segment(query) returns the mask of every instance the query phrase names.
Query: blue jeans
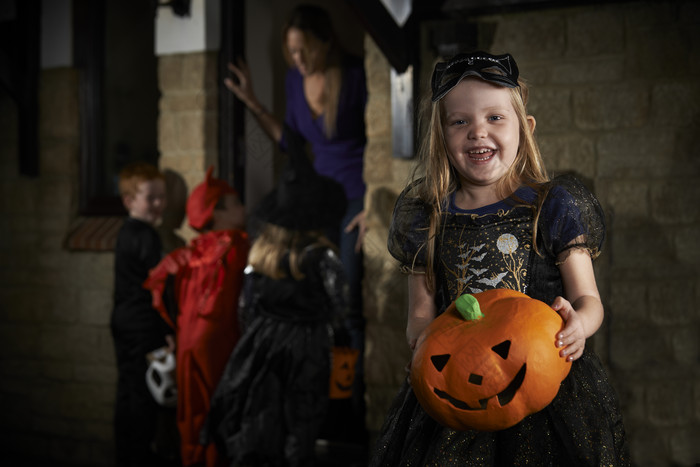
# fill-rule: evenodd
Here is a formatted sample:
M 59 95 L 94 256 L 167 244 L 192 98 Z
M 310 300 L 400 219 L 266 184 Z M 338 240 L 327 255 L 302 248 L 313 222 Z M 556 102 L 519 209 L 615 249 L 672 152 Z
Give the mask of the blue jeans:
M 362 287 L 363 277 L 363 256 L 362 251 L 356 253 L 355 248 L 359 233 L 358 227 L 347 233 L 344 230 L 354 217 L 364 209 L 364 198 L 349 200 L 347 209 L 339 230 L 327 233 L 329 239 L 338 245 L 340 258 L 346 274 L 349 285 L 349 315 L 346 321 L 346 326 L 350 334 L 351 346 L 360 350 L 356 368 L 355 378 L 353 386 L 353 403 L 357 426 L 360 436 L 364 436 L 364 421 L 365 409 L 364 394 L 365 390 L 364 379 L 365 319 L 363 313 Z
M 346 233 L 344 230 L 354 217 L 362 211 L 364 207 L 364 201 L 361 197 L 360 199 L 348 201 L 348 208 L 341 222 L 341 228 L 337 235 L 341 262 L 344 266 L 345 271 L 349 285 L 350 325 L 350 330 L 362 330 L 353 336 L 353 347 L 360 348 L 364 348 L 364 318 L 362 310 L 362 290 L 363 268 L 363 256 L 362 251 L 356 253 L 355 248 L 359 233 L 359 229 L 355 228 L 350 232 Z

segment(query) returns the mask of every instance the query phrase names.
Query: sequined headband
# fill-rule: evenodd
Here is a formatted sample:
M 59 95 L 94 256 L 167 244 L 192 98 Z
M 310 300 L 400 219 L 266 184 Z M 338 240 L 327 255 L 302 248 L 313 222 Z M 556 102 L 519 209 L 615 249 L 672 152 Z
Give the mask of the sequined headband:
M 432 102 L 436 102 L 443 97 L 451 90 L 464 78 L 468 76 L 475 76 L 492 83 L 502 86 L 513 88 L 518 87 L 518 80 L 519 72 L 516 62 L 510 54 L 494 55 L 483 52 L 475 52 L 467 54 L 459 54 L 447 61 L 438 63 L 435 67 L 431 80 L 432 96 Z

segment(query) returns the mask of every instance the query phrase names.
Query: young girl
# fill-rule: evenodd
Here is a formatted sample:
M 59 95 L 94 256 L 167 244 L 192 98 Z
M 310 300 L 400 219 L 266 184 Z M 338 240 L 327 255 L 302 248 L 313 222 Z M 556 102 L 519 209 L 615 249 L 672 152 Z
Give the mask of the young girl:
M 366 443 L 363 365 L 365 322 L 362 307 L 363 256 L 362 245 L 366 229 L 364 202 L 366 186 L 363 178 L 364 156 L 366 143 L 365 110 L 367 98 L 366 76 L 362 60 L 346 52 L 336 36 L 329 13 L 321 6 L 310 4 L 298 4 L 291 10 L 282 30 L 282 52 L 289 67 L 285 76 L 286 111 L 283 119 L 278 118 L 261 104 L 254 91 L 250 71 L 244 62 L 228 65 L 232 75 L 224 81 L 226 86 L 247 106 L 263 130 L 284 149 L 288 144 L 284 137 L 283 126 L 288 126 L 303 137 L 310 145 L 315 169 L 319 174 L 333 179 L 343 186 L 347 200 L 344 216 L 340 216 L 336 225 L 329 225 L 326 232 L 330 240 L 337 244 L 349 284 L 350 311 L 348 318 L 353 347 L 361 351 L 356 368 L 356 376 L 353 391 L 353 416 L 347 433 L 327 433 L 339 441 Z
M 316 439 L 325 417 L 328 402 L 332 347 L 342 330 L 341 323 L 348 309 L 347 284 L 341 262 L 322 230 L 342 217 L 345 198 L 341 185 L 327 178 L 316 175 L 306 155 L 290 145 L 289 164 L 277 189 L 265 198 L 253 217 L 264 223 L 251 248 L 241 309 L 245 333 L 231 355 L 223 377 L 214 396 L 204 437 L 214 439 L 223 447 L 232 465 L 261 466 L 304 466 L 313 464 Z
M 460 295 L 495 288 L 512 288 L 551 305 L 562 317 L 566 325 L 555 337 L 561 357 L 574 363 L 552 404 L 508 429 L 495 432 L 455 431 L 441 426 L 424 412 L 406 381 L 394 403 L 380 435 L 371 466 L 408 465 L 628 465 L 629 458 L 618 400 L 597 357 L 584 343 L 601 325 L 604 313 L 591 262 L 598 255 L 604 234 L 603 212 L 594 196 L 571 176 L 548 179 L 534 136 L 535 119 L 526 113 L 528 89 L 518 78 L 518 68 L 512 56 L 476 52 L 458 55 L 436 65 L 432 79 L 432 103 L 427 137 L 421 150 L 423 177 L 410 184 L 397 200 L 388 242 L 389 250 L 409 276 L 409 307 L 407 338 L 411 349 L 426 326 Z

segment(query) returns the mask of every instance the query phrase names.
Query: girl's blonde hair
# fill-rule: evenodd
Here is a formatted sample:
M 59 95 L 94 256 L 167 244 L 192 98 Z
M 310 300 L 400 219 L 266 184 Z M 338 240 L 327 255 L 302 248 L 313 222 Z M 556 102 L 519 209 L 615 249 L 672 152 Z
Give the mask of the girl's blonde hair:
M 440 229 L 440 221 L 448 198 L 458 187 L 459 179 L 449 161 L 443 130 L 445 117 L 443 99 L 431 103 L 429 94 L 424 101 L 422 119 L 428 116 L 426 134 L 419 151 L 419 162 L 414 171 L 414 178 L 419 174 L 425 177 L 425 183 L 419 184 L 418 196 L 431 207 L 426 248 L 426 277 L 428 286 L 432 287 L 434 277 L 433 264 L 435 253 L 435 239 Z M 529 90 L 524 80 L 518 79 L 519 88 L 502 87 L 510 93 L 511 102 L 519 120 L 519 145 L 516 157 L 510 168 L 497 183 L 497 193 L 501 199 L 511 197 L 516 189 L 523 184 L 535 187 L 541 186 L 549 180 L 539 149 L 529 122 L 526 108 L 529 95 Z M 536 233 L 536 225 L 541 205 L 537 207 L 537 213 L 533 230 L 533 246 Z
M 283 279 L 289 275 L 296 280 L 303 279 L 302 265 L 308 246 L 328 247 L 334 250 L 334 246 L 321 230 L 305 231 L 292 230 L 277 225 L 268 223 L 262 229 L 259 235 L 252 244 L 249 254 L 248 261 L 255 271 L 273 279 Z
M 298 29 L 304 35 L 304 47 L 303 54 L 305 58 L 310 56 L 309 44 L 319 43 L 327 46 L 324 69 L 325 83 L 322 98 L 324 111 L 325 133 L 327 138 L 331 138 L 335 134 L 336 130 L 339 103 L 342 84 L 342 71 L 344 52 L 336 38 L 329 15 L 323 8 L 313 5 L 299 5 L 292 12 L 283 28 L 282 37 L 282 49 L 285 60 L 290 67 L 294 64 L 286 43 L 288 30 L 292 28 Z

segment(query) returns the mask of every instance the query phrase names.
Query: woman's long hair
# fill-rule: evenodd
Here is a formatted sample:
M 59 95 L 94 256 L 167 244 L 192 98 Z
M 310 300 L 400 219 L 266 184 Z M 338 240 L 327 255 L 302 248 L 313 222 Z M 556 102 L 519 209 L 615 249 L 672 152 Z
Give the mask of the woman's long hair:
M 427 128 L 427 137 L 423 139 L 419 152 L 419 163 L 414 170 L 414 179 L 420 174 L 425 177 L 425 183 L 420 184 L 418 196 L 430 206 L 430 215 L 428 237 L 426 248 L 426 280 L 429 287 L 433 287 L 434 279 L 433 263 L 435 256 L 435 241 L 440 228 L 441 219 L 448 197 L 459 187 L 459 179 L 449 160 L 443 132 L 445 116 L 442 100 L 432 103 L 427 95 L 423 108 L 422 118 L 428 115 Z M 510 168 L 497 183 L 497 192 L 501 200 L 510 197 L 517 188 L 523 184 L 535 187 L 541 186 L 549 180 L 537 143 L 528 121 L 526 108 L 529 92 L 527 85 L 523 80 L 518 80 L 520 88 L 504 88 L 510 92 L 512 104 L 519 120 L 519 145 L 516 157 Z M 537 219 L 541 205 L 537 209 L 533 230 L 533 245 L 535 245 Z
M 332 26 L 330 17 L 324 8 L 313 5 L 300 5 L 293 9 L 283 28 L 282 35 L 282 48 L 285 59 L 289 65 L 293 66 L 293 61 L 289 53 L 286 42 L 289 29 L 294 28 L 300 30 L 304 36 L 306 48 L 313 42 L 312 38 L 327 46 L 324 69 L 325 81 L 323 93 L 323 103 L 326 138 L 330 138 L 335 134 L 336 130 L 340 92 L 342 86 L 344 50 L 340 46 Z M 309 50 L 304 50 L 304 56 L 309 57 Z

